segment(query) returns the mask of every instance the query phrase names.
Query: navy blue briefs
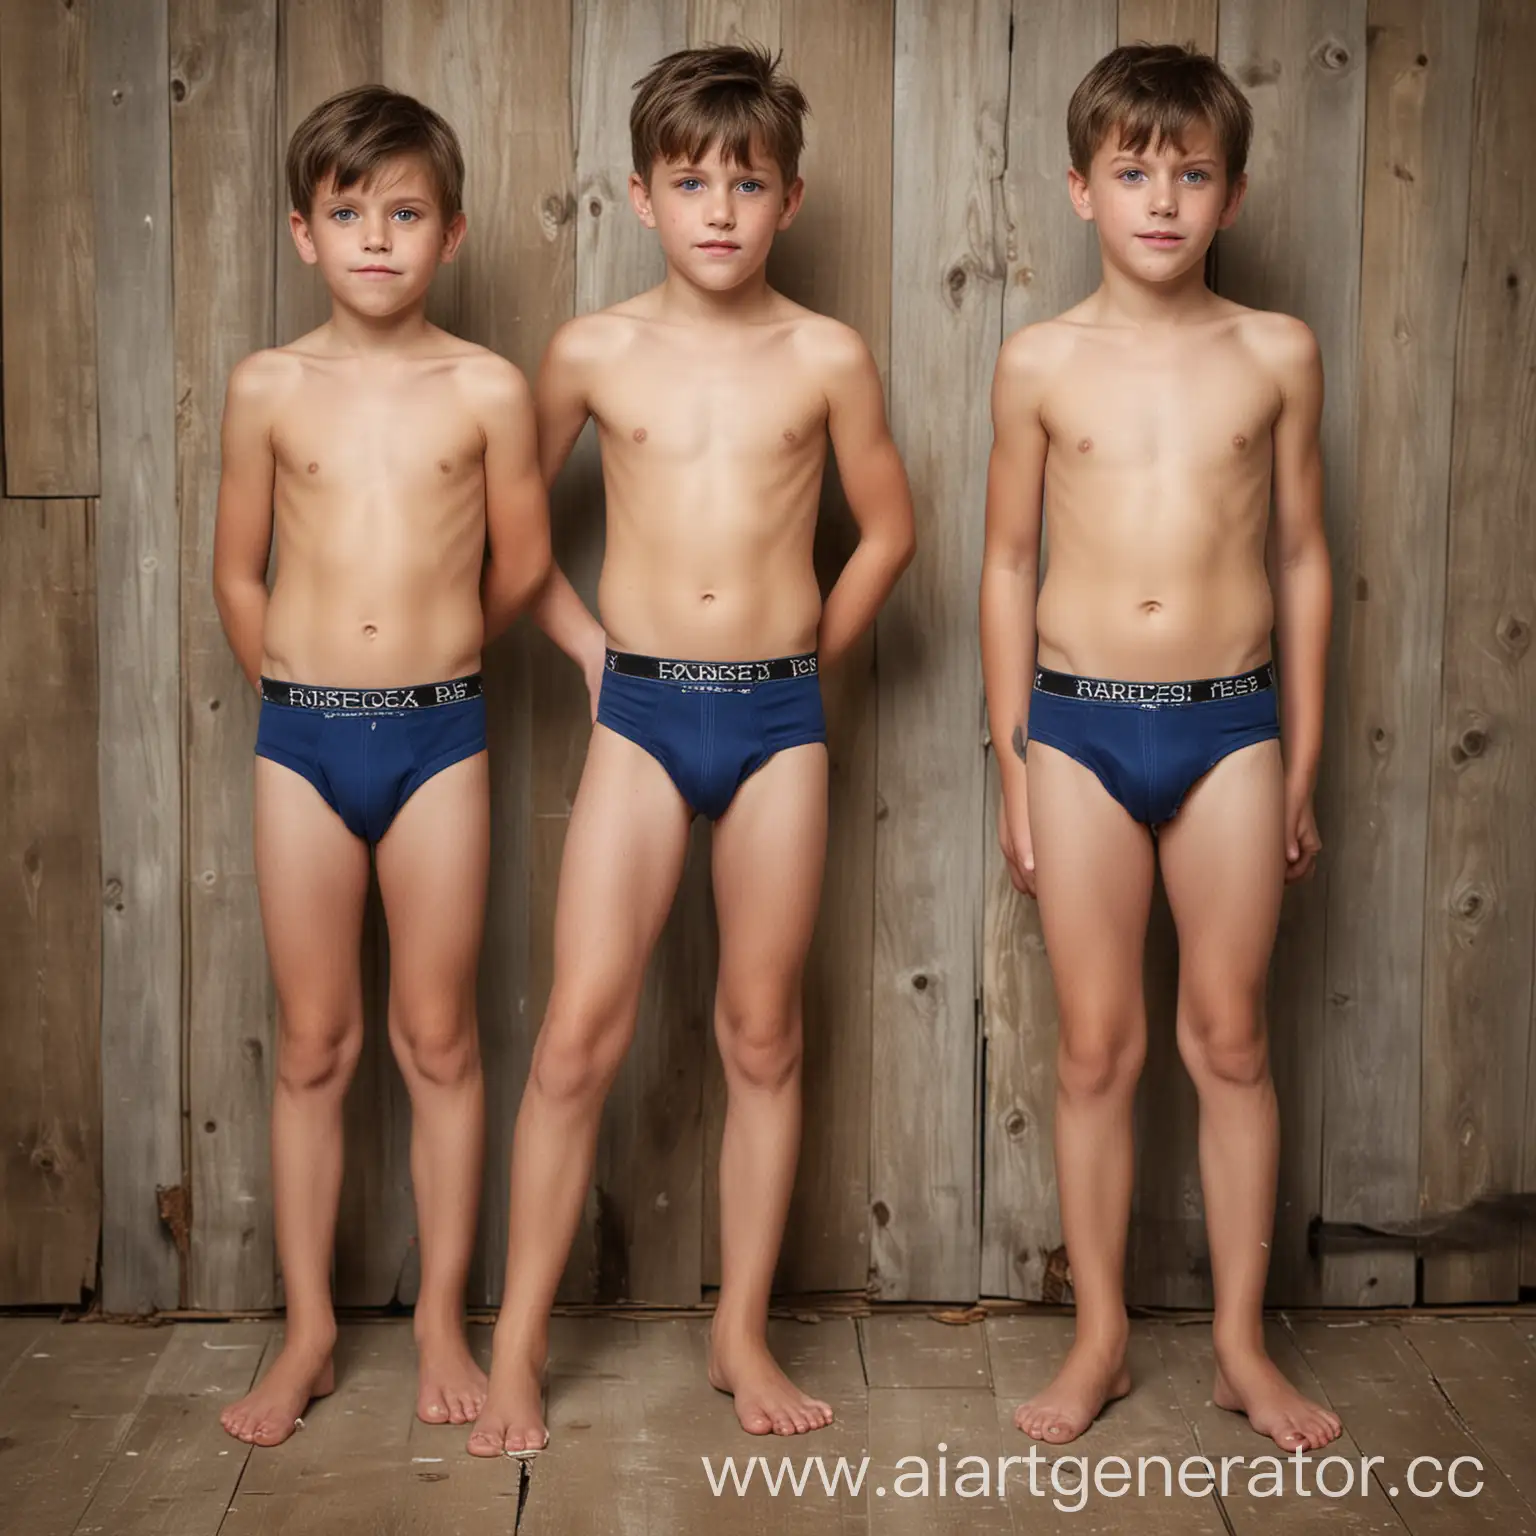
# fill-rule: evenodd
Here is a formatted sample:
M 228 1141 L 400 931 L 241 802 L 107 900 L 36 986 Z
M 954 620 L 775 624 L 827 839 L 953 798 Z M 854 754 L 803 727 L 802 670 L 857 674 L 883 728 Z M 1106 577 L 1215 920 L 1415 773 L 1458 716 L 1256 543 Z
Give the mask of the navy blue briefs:
M 309 781 L 355 836 L 372 844 L 380 841 L 409 797 L 432 776 L 486 748 L 486 715 L 480 674 L 440 683 L 398 688 L 328 688 L 264 678 L 255 753 L 290 769 Z
M 1118 682 L 1037 669 L 1029 710 L 1028 738 L 1063 752 L 1095 773 L 1111 796 L 1136 820 L 1154 828 L 1173 819 L 1193 785 L 1222 759 L 1243 747 L 1280 737 L 1272 664 L 1267 664 L 1239 676 L 1170 683 Z
M 667 660 L 608 650 L 596 721 L 643 748 L 660 763 L 691 810 L 714 821 L 723 816 L 741 784 L 779 751 L 809 743 L 825 743 L 826 731 L 815 654 L 761 661 L 733 663 Z

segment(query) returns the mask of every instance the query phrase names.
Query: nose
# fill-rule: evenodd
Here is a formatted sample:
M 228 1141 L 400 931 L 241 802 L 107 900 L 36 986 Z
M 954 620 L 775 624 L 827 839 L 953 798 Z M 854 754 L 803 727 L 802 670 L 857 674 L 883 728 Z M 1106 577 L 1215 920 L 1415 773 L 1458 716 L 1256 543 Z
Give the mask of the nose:
M 363 227 L 363 247 L 370 252 L 386 252 L 390 246 L 390 228 L 388 219 L 381 214 L 366 215 Z
M 1150 209 L 1156 215 L 1172 217 L 1178 213 L 1177 186 L 1172 176 L 1160 175 L 1152 179 Z
M 712 193 L 707 213 L 709 227 L 723 230 L 732 228 L 735 222 L 733 203 L 729 189 L 721 187 Z

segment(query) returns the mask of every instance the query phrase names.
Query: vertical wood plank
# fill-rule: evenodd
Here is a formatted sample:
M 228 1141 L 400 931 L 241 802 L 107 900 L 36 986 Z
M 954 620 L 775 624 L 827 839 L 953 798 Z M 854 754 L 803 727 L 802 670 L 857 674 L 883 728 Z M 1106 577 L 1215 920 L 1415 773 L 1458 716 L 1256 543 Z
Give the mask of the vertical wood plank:
M 830 779 L 828 859 L 819 918 L 805 976 L 804 1132 L 800 1168 L 780 1269 L 780 1284 L 789 1291 L 863 1290 L 869 1275 L 869 1178 L 876 775 L 875 638 L 873 632 L 822 682 L 828 720 Z M 855 327 L 869 345 L 883 377 L 890 377 L 894 0 L 869 0 L 857 6 L 829 7 L 812 0 L 788 0 L 783 9 L 780 40 L 788 69 L 810 98 L 812 114 L 802 169 L 809 189 L 799 217 L 776 247 L 769 276 L 789 297 Z M 818 527 L 817 562 L 827 591 L 857 540 L 833 467 L 829 466 Z
M 872 1283 L 883 1298 L 975 1296 L 980 1276 L 977 1134 L 979 970 L 985 806 L 981 680 L 974 626 L 988 434 L 988 380 L 1001 334 L 1004 264 L 995 201 L 1004 163 L 1010 6 L 995 0 L 964 8 L 914 0 L 897 10 L 895 40 L 891 418 L 912 479 L 919 552 L 888 607 L 879 629 L 878 825 L 876 847 L 871 1194 L 873 1198 Z
M 1164 43 L 1171 42 L 1193 47 L 1213 56 L 1217 48 L 1218 0 L 1118 0 L 1118 40 L 1121 44 L 1137 42 Z
M 1483 1193 L 1520 1188 L 1533 985 L 1533 922 L 1536 918 L 1536 807 L 1529 789 L 1536 771 L 1536 663 L 1528 658 L 1536 608 L 1536 477 L 1527 447 L 1536 436 L 1536 394 L 1529 385 L 1536 366 L 1536 199 L 1529 194 L 1528 148 L 1536 131 L 1536 99 L 1529 86 L 1536 59 L 1536 12 L 1516 0 L 1483 0 L 1479 24 L 1469 234 L 1457 351 L 1444 661 L 1431 781 L 1424 999 L 1421 1197 L 1428 1210 L 1456 1207 Z M 1518 1294 L 1521 1244 L 1515 1235 L 1487 1252 L 1425 1259 L 1424 1302 L 1515 1300 Z
M 88 100 L 90 8 L 54 0 L 0 6 L 0 338 L 3 342 L 5 489 L 9 496 L 93 496 L 98 490 L 95 262 Z
M 1311 325 L 1321 346 L 1327 393 L 1322 429 L 1327 533 L 1335 561 L 1353 546 L 1365 67 L 1365 0 L 1303 0 L 1280 8 L 1245 0 L 1222 0 L 1219 28 L 1219 55 L 1253 103 L 1256 124 L 1247 201 L 1236 226 L 1219 240 L 1218 269 L 1220 291 L 1241 303 L 1295 314 Z M 1314 880 L 1287 893 L 1272 970 L 1269 1003 L 1271 1054 L 1283 1130 L 1270 1294 L 1272 1303 L 1357 1302 L 1358 1290 L 1341 1276 L 1324 1283 L 1306 1255 L 1306 1223 L 1320 1209 L 1332 1214 L 1321 1189 L 1324 1066 L 1328 1053 L 1324 963 L 1325 915 L 1332 869 L 1326 858 Z M 1342 833 L 1341 773 L 1335 746 L 1344 740 L 1342 660 L 1348 653 L 1351 593 L 1347 582 L 1336 582 L 1327 730 L 1317 801 L 1322 837 L 1330 843 Z
M 1056 1068 L 1056 1005 L 1035 902 L 1014 891 L 994 832 L 1000 788 L 995 757 L 988 753 L 984 824 L 985 938 L 983 958 L 983 1021 L 985 1046 L 984 1195 L 981 1285 L 983 1293 L 1039 1300 L 1051 1256 L 1061 1245 L 1052 1139 Z M 1116 41 L 1115 0 L 1091 0 L 1072 9 L 1033 7 L 1014 16 L 1004 193 L 1008 241 L 1003 323 L 1004 334 L 1059 314 L 1091 290 L 1099 279 L 1096 230 L 1075 216 L 1067 194 L 1066 109 L 1077 82 Z
M 182 548 L 182 649 L 185 737 L 187 1091 L 192 1207 L 188 1281 L 188 1304 L 218 1310 L 265 1308 L 274 1305 L 274 1261 L 268 1125 L 268 1065 L 273 1050 L 272 997 L 255 882 L 251 827 L 253 745 L 259 703 L 228 647 L 213 599 L 211 579 L 222 407 L 229 372 L 241 358 L 272 343 L 277 202 L 270 178 L 232 174 L 233 163 L 264 165 L 275 131 L 277 4 L 271 0 L 172 0 L 170 15 L 172 176 L 178 421 L 177 472 Z
M 0 739 L 6 744 L 0 778 L 0 929 L 6 952 L 0 975 L 0 1083 L 0 1210 L 0 1305 L 80 1304 L 83 1292 L 95 1289 L 101 1193 L 99 830 L 95 749 L 97 718 L 93 506 L 86 501 L 0 503 Z
M 699 46 L 710 43 L 759 44 L 775 54 L 784 44 L 783 31 L 784 14 L 792 8 L 795 0 L 688 0 L 687 46 Z M 830 20 L 857 20 L 857 17 L 846 16 Z
M 1128 1256 L 1128 1298 L 1136 1304 L 1205 1308 L 1212 1301 L 1198 1157 L 1198 1100 L 1176 1047 L 1179 942 L 1159 870 L 1150 909 L 1143 968 L 1148 1034 L 1147 1059 L 1136 1097 L 1136 1178 Z M 1118 42 L 1188 43 L 1215 54 L 1218 18 L 1217 0 L 1120 0 Z
M 101 835 L 104 917 L 102 958 L 103 1196 L 103 1302 L 110 1312 L 175 1306 L 180 1292 L 179 1255 L 158 1217 L 157 1188 L 182 1185 L 182 894 L 179 619 L 180 555 L 175 496 L 175 434 L 167 12 L 165 0 L 123 0 L 92 12 L 91 124 L 99 279 L 97 285 L 98 380 L 102 466 L 97 548 Z
M 1343 815 L 1333 832 L 1327 908 L 1327 1129 L 1323 1151 L 1324 1206 L 1333 1219 L 1375 1222 L 1412 1219 L 1419 1213 L 1420 1086 L 1429 787 L 1444 632 L 1445 578 L 1457 309 L 1448 299 L 1459 287 L 1467 242 L 1467 203 L 1478 7 L 1435 0 L 1371 0 L 1368 62 L 1361 314 L 1357 536 L 1354 551 L 1338 549 L 1338 570 L 1352 609 L 1347 666 L 1334 683 L 1343 695 L 1344 728 L 1333 743 Z M 1391 1253 L 1325 1257 L 1324 1286 L 1335 1300 L 1411 1303 L 1416 1282 L 1412 1255 Z M 1431 1141 L 1448 1134 L 1439 1124 L 1425 1129 Z
M 455 270 L 452 325 L 457 333 L 509 357 L 531 380 L 550 335 L 573 311 L 575 266 L 569 78 L 571 11 L 567 0 L 538 0 L 511 8 L 487 7 L 475 0 L 454 0 L 431 11 L 388 1 L 384 14 L 384 65 L 387 82 L 418 94 L 447 116 L 460 136 L 466 160 L 465 208 L 470 227 Z M 492 780 L 492 875 L 479 992 L 487 1100 L 487 1147 L 476 1267 L 469 1283 L 473 1302 L 489 1305 L 499 1298 L 505 1254 L 511 1136 L 538 1019 L 529 1010 L 531 803 L 531 636 L 521 625 L 485 657 Z
M 280 0 L 280 22 L 275 184 L 277 188 L 279 236 L 276 270 L 276 340 L 286 342 L 315 328 L 330 316 L 330 298 L 318 270 L 302 265 L 283 226 L 289 206 L 284 161 L 288 139 L 307 113 L 336 91 L 383 78 L 381 0 Z

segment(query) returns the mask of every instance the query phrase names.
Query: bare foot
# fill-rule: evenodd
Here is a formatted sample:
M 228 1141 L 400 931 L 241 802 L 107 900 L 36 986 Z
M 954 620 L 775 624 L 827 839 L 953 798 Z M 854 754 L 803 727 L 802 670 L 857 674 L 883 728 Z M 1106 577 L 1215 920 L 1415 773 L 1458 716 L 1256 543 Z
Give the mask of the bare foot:
M 291 1436 L 312 1399 L 329 1395 L 335 1388 L 331 1341 L 323 1340 L 313 1345 L 297 1339 L 288 1339 L 270 1369 L 245 1397 L 223 1410 L 220 1423 L 229 1434 L 246 1443 L 268 1447 L 278 1445 Z
M 1262 1350 L 1219 1350 L 1212 1399 L 1216 1407 L 1246 1414 L 1254 1430 L 1273 1439 L 1282 1450 L 1319 1449 L 1334 1440 L 1341 1432 L 1340 1418 L 1306 1398 L 1290 1383 Z
M 1106 1347 L 1085 1341 L 1076 1341 L 1053 1381 L 1040 1393 L 1020 1406 L 1013 1415 L 1016 1427 L 1034 1439 L 1057 1445 L 1067 1443 L 1084 1434 L 1108 1402 L 1128 1394 L 1131 1383 L 1125 1360 L 1125 1343 Z
M 549 1437 L 544 1418 L 543 1397 L 544 1357 L 497 1345 L 493 1351 L 493 1362 L 488 1392 L 467 1443 L 469 1454 L 481 1457 L 533 1457 L 548 1446 Z
M 472 1357 L 461 1328 L 456 1324 L 446 1329 L 421 1330 L 417 1336 L 419 1389 L 416 1411 L 418 1418 L 427 1423 L 467 1424 L 475 1420 L 485 1403 L 488 1385 L 486 1376 Z
M 742 1338 L 729 1343 L 712 1337 L 708 1377 L 713 1387 L 733 1396 L 735 1411 L 743 1429 L 752 1434 L 794 1435 L 825 1427 L 833 1421 L 832 1407 L 799 1391 L 782 1371 L 760 1338 Z

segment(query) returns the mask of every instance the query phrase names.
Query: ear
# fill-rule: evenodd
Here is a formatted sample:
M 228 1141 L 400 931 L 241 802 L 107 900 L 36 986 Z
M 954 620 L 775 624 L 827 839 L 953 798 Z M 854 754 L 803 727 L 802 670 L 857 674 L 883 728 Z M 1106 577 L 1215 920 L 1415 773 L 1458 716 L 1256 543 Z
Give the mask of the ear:
M 1235 222 L 1245 196 L 1248 180 L 1245 172 L 1238 177 L 1229 192 L 1227 202 L 1218 221 L 1218 228 L 1223 230 L 1231 227 Z
M 631 204 L 637 216 L 646 227 L 654 229 L 657 224 L 651 204 L 650 192 L 646 180 L 636 172 L 631 172 L 628 181 L 628 188 Z
M 786 230 L 795 219 L 803 203 L 804 189 L 803 178 L 797 176 L 786 192 L 782 209 L 776 227 L 779 232 Z
M 1081 219 L 1091 223 L 1094 219 L 1091 194 L 1087 180 L 1075 167 L 1069 167 L 1067 174 L 1069 194 L 1074 210 Z
M 318 264 L 318 257 L 308 225 L 307 216 L 293 209 L 290 213 L 290 230 L 299 255 L 305 264 L 314 265 Z
M 453 261 L 463 241 L 467 227 L 466 217 L 462 210 L 454 216 L 445 229 L 440 257 L 440 262 L 446 264 Z

